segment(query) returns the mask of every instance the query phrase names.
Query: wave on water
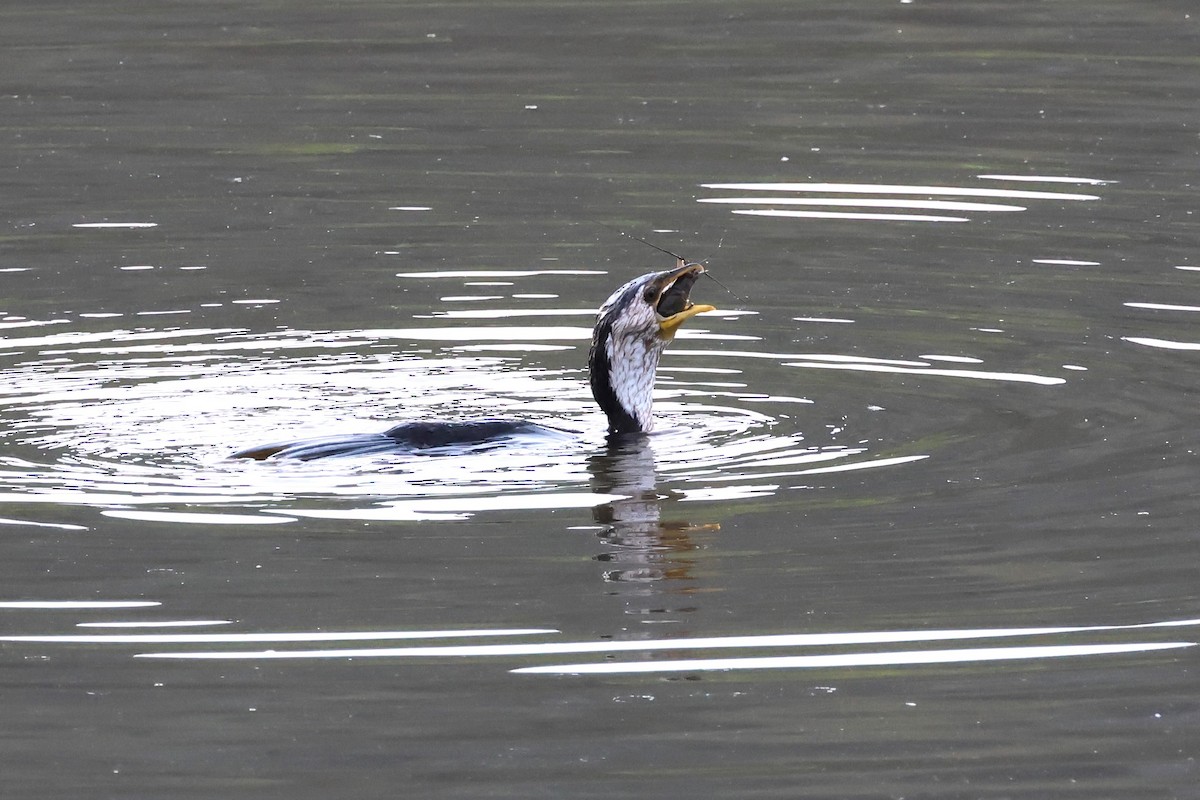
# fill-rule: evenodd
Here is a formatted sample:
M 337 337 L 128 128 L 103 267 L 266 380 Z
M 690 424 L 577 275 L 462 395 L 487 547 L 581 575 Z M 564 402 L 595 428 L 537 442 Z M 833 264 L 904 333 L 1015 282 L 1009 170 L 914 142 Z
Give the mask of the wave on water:
M 740 376 L 771 360 L 782 370 L 838 371 L 1054 387 L 1066 378 L 989 369 L 979 358 L 932 355 L 911 359 L 754 350 L 757 337 L 725 330 L 720 319 L 749 313 L 732 309 L 683 331 L 664 357 L 655 394 L 657 431 L 638 450 L 613 454 L 582 370 L 592 312 L 574 309 L 464 308 L 414 315 L 435 324 L 383 329 L 266 331 L 231 327 L 103 327 L 109 320 L 80 316 L 39 320 L 11 319 L 0 353 L 0 404 L 6 419 L 0 463 L 0 503 L 98 508 L 110 518 L 194 524 L 280 525 L 306 518 L 409 520 L 457 519 L 491 511 L 514 512 L 597 506 L 656 490 L 695 502 L 724 501 L 779 493 L 811 476 L 899 468 L 932 455 L 903 442 L 858 439 L 838 425 L 804 429 L 792 409 L 813 403 L 807 397 L 762 393 Z M 519 417 L 555 430 L 555 435 L 514 439 L 505 446 L 320 460 L 250 462 L 228 458 L 239 449 L 275 441 L 385 430 L 401 421 Z M 401 274 L 461 286 L 466 272 Z M 0 524 L 59 524 L 54 519 L 13 515 Z M 494 270 L 507 276 L 540 275 L 548 270 Z
M 775 218 L 837 219 L 876 222 L 965 223 L 982 214 L 1026 211 L 1028 206 L 1000 200 L 1038 203 L 1091 201 L 1101 199 L 1099 194 L 1063 191 L 1002 188 L 992 185 L 955 186 L 817 182 L 738 182 L 701 184 L 706 189 L 756 193 L 751 196 L 722 196 L 697 198 L 700 203 L 740 206 L 730 213 L 748 216 Z M 1017 181 L 1027 183 L 1078 184 L 1096 187 L 1111 183 L 1100 179 L 1042 176 L 978 175 L 978 179 L 990 182 Z M 979 202 L 978 198 L 986 198 L 992 202 Z
M 386 659 L 390 664 L 436 659 L 468 662 L 505 660 L 501 668 L 518 675 L 587 675 L 692 674 L 713 671 L 848 669 L 867 667 L 907 667 L 975 664 L 1000 661 L 1022 664 L 1054 659 L 1109 656 L 1186 649 L 1198 643 L 1174 635 L 1200 626 L 1200 619 L 1184 619 L 1128 624 L 1004 628 L 847 631 L 563 641 L 555 627 L 379 630 L 246 631 L 225 629 L 230 620 L 144 619 L 77 622 L 76 628 L 222 628 L 218 630 L 181 633 L 43 633 L 0 636 L 0 643 L 38 649 L 78 646 L 121 648 L 135 658 L 175 661 L 310 661 Z M 25 611 L 92 612 L 157 607 L 156 601 L 103 600 L 86 602 L 52 601 L 0 604 L 6 608 Z M 594 660 L 562 663 L 563 656 L 591 656 Z M 222 646 L 215 650 L 177 649 L 202 644 Z M 510 641 L 534 637 L 543 641 Z

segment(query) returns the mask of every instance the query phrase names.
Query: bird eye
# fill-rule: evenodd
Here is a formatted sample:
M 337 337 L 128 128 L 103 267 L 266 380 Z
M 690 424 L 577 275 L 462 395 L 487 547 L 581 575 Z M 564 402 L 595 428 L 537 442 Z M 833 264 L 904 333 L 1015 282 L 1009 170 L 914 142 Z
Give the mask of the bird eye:
M 644 300 L 649 303 L 653 303 L 656 301 L 657 295 L 653 287 L 649 287 L 644 291 L 643 296 Z

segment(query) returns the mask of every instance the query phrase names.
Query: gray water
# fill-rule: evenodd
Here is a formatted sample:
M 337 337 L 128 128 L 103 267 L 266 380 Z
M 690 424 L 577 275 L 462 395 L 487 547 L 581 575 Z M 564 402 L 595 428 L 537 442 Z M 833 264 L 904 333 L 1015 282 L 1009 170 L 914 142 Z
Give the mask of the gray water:
M 1196 396 L 1200 291 L 1195 175 L 1200 164 L 1200 10 L 1191 2 L 363 2 L 343 3 L 11 3 L 0 9 L 0 400 L 0 645 L 3 788 L 8 797 L 946 797 L 1198 798 Z M 655 434 L 640 446 L 608 448 L 582 371 L 593 311 L 616 285 L 674 261 L 615 232 L 614 227 L 706 264 L 726 287 L 702 281 L 693 296 L 720 309 L 690 321 L 662 362 Z M 479 452 L 290 463 L 229 461 L 234 449 L 281 438 L 377 430 L 407 419 L 465 419 L 501 413 L 556 426 L 564 435 Z

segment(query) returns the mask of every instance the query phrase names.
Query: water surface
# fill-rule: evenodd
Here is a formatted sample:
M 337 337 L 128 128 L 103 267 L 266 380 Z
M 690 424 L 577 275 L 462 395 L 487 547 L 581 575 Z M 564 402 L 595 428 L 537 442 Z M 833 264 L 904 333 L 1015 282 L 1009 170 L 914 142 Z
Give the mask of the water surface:
M 1200 283 L 1195 215 L 1197 15 L 1188 3 L 750 3 L 363 3 L 336 6 L 9 3 L 0 13 L 2 177 L 0 251 L 0 645 L 5 673 L 5 783 L 17 796 L 556 797 L 1194 797 L 1196 781 L 1195 378 Z M 610 447 L 583 372 L 594 308 L 629 277 L 674 263 L 613 228 L 709 264 L 694 297 L 721 309 L 690 321 L 664 359 L 656 390 L 657 433 L 642 442 Z M 501 414 L 554 426 L 562 435 L 465 452 L 296 463 L 229 460 L 236 448 L 288 437 L 380 430 L 409 419 L 462 419 Z

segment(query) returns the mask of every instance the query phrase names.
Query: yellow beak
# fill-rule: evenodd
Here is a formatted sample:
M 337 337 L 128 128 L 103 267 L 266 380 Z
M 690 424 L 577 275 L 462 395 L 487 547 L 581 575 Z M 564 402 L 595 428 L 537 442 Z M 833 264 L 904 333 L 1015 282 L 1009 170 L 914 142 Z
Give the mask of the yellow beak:
M 660 332 L 669 337 L 673 337 L 677 329 L 681 325 L 688 319 L 699 314 L 716 310 L 715 306 L 703 304 L 694 304 L 682 311 L 664 319 L 659 322 Z

